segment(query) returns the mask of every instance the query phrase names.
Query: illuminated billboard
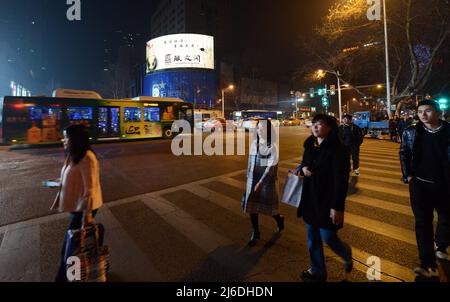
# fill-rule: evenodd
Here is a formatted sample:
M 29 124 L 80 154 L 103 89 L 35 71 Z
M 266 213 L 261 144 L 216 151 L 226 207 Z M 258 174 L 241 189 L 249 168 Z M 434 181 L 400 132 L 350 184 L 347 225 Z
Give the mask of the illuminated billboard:
M 210 106 L 215 105 L 217 98 L 217 78 L 216 73 L 212 70 L 203 70 L 199 69 L 183 70 L 172 69 L 170 70 L 160 71 L 149 74 L 145 77 L 144 84 L 144 96 L 179 98 L 187 102 Z
M 214 38 L 211 36 L 196 34 L 175 34 L 173 35 L 168 35 L 156 38 L 147 43 L 147 73 L 154 72 L 160 70 L 180 68 L 189 68 L 214 69 Z

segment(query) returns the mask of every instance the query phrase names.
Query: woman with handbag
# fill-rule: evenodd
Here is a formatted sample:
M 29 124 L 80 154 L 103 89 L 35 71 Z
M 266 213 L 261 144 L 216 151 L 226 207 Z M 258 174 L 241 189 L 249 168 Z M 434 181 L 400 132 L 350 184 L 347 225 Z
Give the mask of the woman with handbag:
M 247 183 L 246 192 L 242 201 L 242 206 L 245 213 L 249 213 L 253 230 L 250 241 L 248 243 L 249 246 L 255 246 L 260 237 L 259 222 L 259 214 L 272 216 L 276 220 L 279 233 L 284 229 L 284 218 L 278 212 L 279 205 L 278 186 L 277 174 L 278 168 L 278 148 L 276 144 L 276 133 L 271 121 L 266 119 L 262 119 L 257 122 L 256 131 L 256 138 L 251 145 L 247 173 Z
M 343 227 L 345 202 L 347 194 L 350 169 L 350 157 L 349 153 L 339 138 L 339 131 L 336 119 L 330 116 L 320 114 L 313 119 L 312 134 L 304 143 L 304 154 L 300 174 L 304 177 L 301 201 L 298 211 L 298 217 L 303 217 L 306 224 L 307 232 L 308 246 L 311 262 L 311 267 L 300 274 L 304 282 L 326 281 L 327 277 L 323 247 L 323 241 L 338 255 L 344 260 L 344 269 L 348 273 L 352 270 L 353 266 L 351 247 L 339 239 L 336 232 Z
M 82 125 L 71 125 L 64 132 L 64 148 L 67 154 L 67 157 L 61 172 L 61 178 L 57 181 L 60 185 L 60 189 L 54 203 L 50 209 L 62 212 L 70 212 L 70 222 L 67 230 L 76 230 L 81 229 L 83 225 L 92 224 L 98 209 L 102 206 L 103 202 L 100 181 L 99 164 L 96 155 L 90 145 L 88 129 Z M 66 270 L 65 255 L 67 239 L 66 235 L 62 249 L 60 266 L 55 281 L 58 282 L 67 282 Z

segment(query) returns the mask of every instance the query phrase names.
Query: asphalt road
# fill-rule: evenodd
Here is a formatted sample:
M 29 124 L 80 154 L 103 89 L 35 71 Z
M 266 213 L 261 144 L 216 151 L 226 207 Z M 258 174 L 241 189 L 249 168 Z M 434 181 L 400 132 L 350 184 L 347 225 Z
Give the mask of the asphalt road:
M 106 202 L 155 191 L 231 172 L 245 168 L 247 164 L 247 156 L 227 156 L 176 156 L 171 152 L 171 140 L 155 140 L 153 141 L 144 141 L 93 145 L 100 161 L 101 169 L 101 179 L 104 198 Z M 44 180 L 59 177 L 60 170 L 64 161 L 63 148 L 34 149 L 9 151 L 4 147 L 0 152 L 0 226 L 52 214 L 49 209 L 56 194 L 53 190 L 44 188 L 42 184 Z M 295 127 L 281 129 L 280 138 L 280 159 L 294 157 L 300 155 L 302 144 L 309 131 Z

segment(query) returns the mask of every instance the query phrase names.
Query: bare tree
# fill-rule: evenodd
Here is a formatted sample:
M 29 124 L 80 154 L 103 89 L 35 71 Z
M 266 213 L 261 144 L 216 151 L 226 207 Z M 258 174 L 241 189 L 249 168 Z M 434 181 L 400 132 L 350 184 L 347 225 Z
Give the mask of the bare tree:
M 93 85 L 95 90 L 97 90 L 103 97 L 117 99 L 129 97 L 129 87 L 131 78 L 129 73 L 129 69 L 124 66 L 118 65 L 111 65 L 104 73 L 100 82 Z
M 450 32 L 449 21 L 449 0 L 401 0 L 387 2 L 389 38 L 391 92 L 394 102 L 426 90 L 437 59 L 444 55 L 443 50 L 443 45 L 448 42 Z M 380 82 L 385 69 L 384 58 L 384 34 L 382 21 L 368 21 L 366 14 L 368 7 L 366 0 L 345 0 L 333 5 L 319 27 L 315 29 L 315 33 L 312 39 L 303 44 L 309 51 L 309 64 L 298 71 L 296 76 L 304 75 L 320 67 L 324 69 L 339 70 L 343 75 L 344 80 L 352 83 L 356 81 L 364 81 L 368 83 Z

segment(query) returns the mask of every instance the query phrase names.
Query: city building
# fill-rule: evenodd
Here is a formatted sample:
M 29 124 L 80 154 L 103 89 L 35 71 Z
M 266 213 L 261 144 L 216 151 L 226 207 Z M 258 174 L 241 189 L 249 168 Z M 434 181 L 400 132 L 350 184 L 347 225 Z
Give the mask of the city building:
M 38 93 L 43 90 L 42 83 L 45 79 L 46 75 L 47 66 L 44 60 L 44 39 L 43 34 L 47 25 L 44 16 L 46 1 L 28 1 L 26 6 L 22 6 L 19 14 L 17 13 L 15 5 L 9 5 L 5 1 L 0 4 L 0 96 L 16 94 L 17 95 L 27 95 L 31 93 Z
M 221 107 L 221 90 L 232 84 L 237 88 L 233 91 L 227 92 L 225 104 L 227 112 L 244 109 L 277 109 L 280 96 L 285 97 L 289 92 L 288 88 L 284 93 L 280 90 L 278 77 L 256 73 L 254 66 L 261 66 L 261 59 L 258 55 L 258 45 L 253 45 L 248 49 L 243 49 L 242 45 L 251 45 L 247 31 L 243 30 L 242 25 L 248 22 L 249 12 L 254 13 L 255 7 L 243 4 L 238 1 L 228 0 L 163 0 L 151 18 L 151 35 L 152 41 L 164 37 L 170 38 L 165 42 L 170 42 L 171 35 L 184 34 L 199 34 L 214 37 L 214 69 L 168 69 L 149 72 L 145 78 L 144 89 L 144 95 L 164 95 L 178 97 L 201 106 L 207 105 Z

